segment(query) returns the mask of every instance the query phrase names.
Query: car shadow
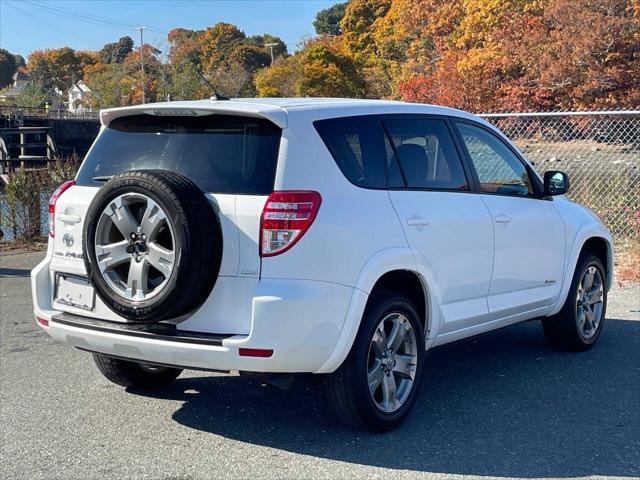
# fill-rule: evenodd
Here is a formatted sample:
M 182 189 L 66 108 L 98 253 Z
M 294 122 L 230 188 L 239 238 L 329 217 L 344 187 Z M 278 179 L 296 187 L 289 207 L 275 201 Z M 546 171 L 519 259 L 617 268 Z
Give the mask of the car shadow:
M 640 475 L 640 322 L 609 319 L 599 342 L 591 351 L 580 353 L 563 353 L 550 350 L 545 343 L 539 322 L 529 322 L 433 350 L 428 356 L 421 394 L 410 416 L 400 428 L 382 435 L 347 429 L 333 420 L 324 404 L 319 386 L 305 383 L 287 391 L 262 386 L 254 380 L 229 376 L 184 378 L 177 381 L 170 389 L 151 395 L 158 398 L 173 398 L 185 402 L 172 416 L 175 421 L 191 428 L 236 440 L 302 454 L 351 463 L 406 470 L 499 477 L 568 477 L 592 475 L 635 476 Z

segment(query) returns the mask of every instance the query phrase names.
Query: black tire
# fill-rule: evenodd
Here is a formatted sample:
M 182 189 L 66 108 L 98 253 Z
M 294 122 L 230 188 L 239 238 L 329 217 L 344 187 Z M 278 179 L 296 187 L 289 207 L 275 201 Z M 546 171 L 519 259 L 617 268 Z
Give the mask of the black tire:
M 89 279 L 99 296 L 110 309 L 128 320 L 145 323 L 179 316 L 191 311 L 203 303 L 212 290 L 218 275 L 222 254 L 222 234 L 218 218 L 202 191 L 187 178 L 174 172 L 158 170 L 140 170 L 121 173 L 108 181 L 96 195 L 87 212 L 83 238 L 84 260 Z M 97 267 L 95 241 L 97 225 L 102 212 L 109 203 L 118 196 L 127 193 L 139 193 L 151 198 L 164 210 L 174 230 L 175 266 L 160 294 L 145 300 L 133 301 L 118 294 L 105 280 Z
M 425 356 L 423 328 L 414 305 L 406 297 L 390 292 L 380 291 L 374 293 L 365 311 L 360 328 L 350 352 L 342 365 L 334 372 L 326 376 L 323 386 L 324 394 L 332 414 L 346 425 L 355 428 L 363 428 L 374 431 L 387 431 L 396 427 L 405 419 L 415 402 L 420 388 L 422 368 Z M 391 413 L 382 412 L 375 404 L 369 391 L 367 379 L 369 348 L 378 324 L 391 313 L 401 313 L 408 319 L 414 330 L 417 344 L 417 361 L 413 385 L 409 395 L 401 407 Z
M 132 387 L 144 390 L 159 390 L 168 387 L 181 373 L 183 369 L 148 365 L 135 362 L 118 359 L 100 354 L 94 353 L 93 358 L 98 368 L 105 378 L 114 383 L 126 387 Z
M 563 307 L 556 315 L 542 319 L 542 323 L 544 334 L 549 344 L 555 349 L 569 351 L 584 351 L 590 349 L 596 342 L 601 334 L 605 319 L 607 302 L 606 275 L 605 269 L 600 259 L 588 252 L 579 258 L 572 280 L 572 284 Z M 587 338 L 582 334 L 578 324 L 579 318 L 577 300 L 580 283 L 586 271 L 591 267 L 595 267 L 599 271 L 603 284 L 601 317 L 593 335 Z

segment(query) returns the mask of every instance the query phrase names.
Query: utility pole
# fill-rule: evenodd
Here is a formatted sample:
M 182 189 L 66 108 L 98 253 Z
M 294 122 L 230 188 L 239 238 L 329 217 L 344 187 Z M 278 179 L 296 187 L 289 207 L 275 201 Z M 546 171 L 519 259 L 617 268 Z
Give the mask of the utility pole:
M 135 29 L 140 31 L 140 55 L 141 77 L 142 99 L 143 105 L 146 101 L 145 94 L 145 73 L 144 68 L 143 45 L 144 47 L 143 38 L 143 32 L 146 27 L 144 25 L 139 27 L 135 27 Z
M 278 43 L 267 43 L 266 42 L 265 47 L 270 47 L 271 60 L 271 64 L 273 64 L 274 58 L 274 52 L 273 47 L 278 45 Z

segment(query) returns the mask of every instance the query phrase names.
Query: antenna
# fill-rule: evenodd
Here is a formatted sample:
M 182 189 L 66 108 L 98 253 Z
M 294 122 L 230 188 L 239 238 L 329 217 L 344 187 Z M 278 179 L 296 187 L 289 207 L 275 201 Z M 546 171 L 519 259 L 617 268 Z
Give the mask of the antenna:
M 226 100 L 230 100 L 230 98 L 219 94 L 216 92 L 215 88 L 211 82 L 197 69 L 195 69 L 196 72 L 201 79 L 210 87 L 213 92 L 213 96 L 210 98 L 213 100 L 221 101 Z

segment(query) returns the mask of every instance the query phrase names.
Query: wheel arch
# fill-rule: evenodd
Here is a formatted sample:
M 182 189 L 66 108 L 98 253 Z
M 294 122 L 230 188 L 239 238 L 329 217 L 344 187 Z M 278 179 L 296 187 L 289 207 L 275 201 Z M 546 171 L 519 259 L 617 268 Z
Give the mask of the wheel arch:
M 606 286 L 608 290 L 611 286 L 613 275 L 613 253 L 611 245 L 605 238 L 598 236 L 592 236 L 585 240 L 580 250 L 579 259 L 585 252 L 590 252 L 599 258 L 605 267 L 606 281 Z
M 388 291 L 396 293 L 405 297 L 413 304 L 417 311 L 425 333 L 427 332 L 428 320 L 429 315 L 427 311 L 428 299 L 427 290 L 420 276 L 417 272 L 410 270 L 392 270 L 383 274 L 375 283 L 369 296 L 367 304 L 373 299 L 377 292 L 382 291 Z
M 567 260 L 565 264 L 565 269 L 562 288 L 558 300 L 548 315 L 553 315 L 559 312 L 565 303 L 578 262 L 581 256 L 586 252 L 591 252 L 597 256 L 602 262 L 605 268 L 606 284 L 607 291 L 611 288 L 613 281 L 614 254 L 612 238 L 608 231 L 602 229 L 584 228 L 574 237 L 574 241 L 567 252 Z
M 432 326 L 431 322 L 433 306 L 430 293 L 428 280 L 416 267 L 414 254 L 409 248 L 389 248 L 381 251 L 372 256 L 362 269 L 357 281 L 339 338 L 333 351 L 325 363 L 316 373 L 330 373 L 337 369 L 347 356 L 352 347 L 359 329 L 366 306 L 377 290 L 390 290 L 406 296 L 414 303 L 419 312 L 426 336 Z M 400 282 L 409 284 L 408 292 L 399 287 Z

